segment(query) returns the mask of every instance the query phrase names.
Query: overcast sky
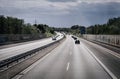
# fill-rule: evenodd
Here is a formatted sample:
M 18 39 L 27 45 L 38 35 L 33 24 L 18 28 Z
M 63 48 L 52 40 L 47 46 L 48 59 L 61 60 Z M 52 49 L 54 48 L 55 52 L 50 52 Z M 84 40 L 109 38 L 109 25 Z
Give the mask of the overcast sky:
M 73 25 L 80 24 L 78 25 L 88 26 L 96 24 L 101 24 L 106 23 L 109 18 L 118 17 L 120 16 L 120 0 L 0 0 L 0 15 L 11 16 L 20 18 L 25 20 L 26 23 L 35 23 L 35 19 L 37 23 L 46 24 L 51 25 L 49 26 L 62 27 L 69 27 Z

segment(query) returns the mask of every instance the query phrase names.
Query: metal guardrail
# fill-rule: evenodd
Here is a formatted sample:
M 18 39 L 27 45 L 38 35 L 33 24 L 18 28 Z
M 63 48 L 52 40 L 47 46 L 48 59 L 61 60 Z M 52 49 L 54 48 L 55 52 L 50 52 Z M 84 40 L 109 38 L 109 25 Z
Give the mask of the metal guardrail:
M 56 41 L 49 44 L 36 49 L 28 51 L 24 53 L 14 56 L 4 60 L 0 61 L 0 68 L 5 67 L 5 66 L 9 67 L 10 64 L 14 62 L 18 62 L 19 60 L 24 58 L 24 59 L 29 56 L 37 52 L 38 51 L 39 51 L 52 45 L 62 40 L 64 37 L 61 39 Z

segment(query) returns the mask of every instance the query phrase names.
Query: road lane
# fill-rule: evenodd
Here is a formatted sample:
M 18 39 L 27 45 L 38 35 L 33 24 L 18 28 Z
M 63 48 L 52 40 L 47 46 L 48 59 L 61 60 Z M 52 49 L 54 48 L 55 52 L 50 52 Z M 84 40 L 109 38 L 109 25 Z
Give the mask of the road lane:
M 0 61 L 1 61 L 8 58 L 18 55 L 22 53 L 24 53 L 31 50 L 41 47 L 50 43 L 55 42 L 51 39 L 53 38 L 49 38 L 49 39 L 42 40 L 34 42 L 27 44 L 25 44 L 17 46 L 7 48 L 1 49 L 0 50 Z M 60 36 L 56 39 L 58 40 L 61 39 L 63 36 L 62 37 L 61 34 L 59 34 Z
M 66 49 L 67 47 L 69 48 L 70 46 L 70 42 L 68 38 L 61 46 L 56 48 L 56 50 L 53 50 L 52 53 L 53 54 L 51 54 L 45 59 L 41 61 L 41 62 L 28 72 L 29 73 L 22 78 L 27 79 L 63 79 L 63 75 L 65 74 L 67 65 L 66 63 L 68 63 L 68 56 L 69 58 L 68 52 L 70 52 L 70 49 Z M 65 51 L 62 51 L 63 50 Z
M 78 45 L 76 45 L 74 44 L 74 40 L 69 36 L 67 36 L 67 38 L 62 44 L 52 51 L 51 51 L 49 55 L 41 61 L 42 60 L 40 60 L 36 62 L 37 64 L 32 68 L 28 71 L 26 73 L 22 72 L 19 74 L 23 74 L 21 78 L 20 76 L 20 79 L 111 79 L 111 78 L 105 70 L 100 65 L 91 55 L 85 48 L 82 44 Z M 16 79 L 15 77 L 14 79 Z
M 87 46 L 94 54 L 103 64 L 104 62 L 105 67 L 106 65 L 108 69 L 119 79 L 120 79 L 120 54 L 118 54 L 115 52 L 101 46 L 85 40 L 84 39 L 80 39 L 83 44 L 85 44 L 85 46 Z
M 104 72 L 104 70 L 100 65 L 91 55 L 82 44 L 78 45 L 74 45 L 74 48 L 73 53 L 74 53 L 70 60 L 71 60 L 71 66 L 67 75 L 67 79 L 111 79 L 111 78 L 108 74 L 108 72 L 107 74 L 105 70 Z

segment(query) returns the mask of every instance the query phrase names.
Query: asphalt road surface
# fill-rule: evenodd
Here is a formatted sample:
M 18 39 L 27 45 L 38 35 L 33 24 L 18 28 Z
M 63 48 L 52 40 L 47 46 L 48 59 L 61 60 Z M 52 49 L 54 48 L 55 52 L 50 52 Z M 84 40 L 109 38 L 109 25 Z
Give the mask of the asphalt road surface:
M 0 49 L 0 61 L 4 60 L 11 57 L 21 54 L 34 49 L 41 47 L 50 43 L 55 42 L 51 39 L 53 38 L 50 38 L 46 39 L 34 42 L 29 43 L 16 46 L 6 48 L 2 49 Z M 57 37 L 57 40 L 61 39 L 62 37 L 63 39 L 63 35 L 59 33 L 57 34 L 61 36 Z
M 76 44 L 74 43 L 74 39 L 71 38 L 71 36 L 67 36 L 66 40 L 60 45 L 52 51 L 46 55 L 46 56 L 39 60 L 29 67 L 14 77 L 13 79 L 113 79 L 111 78 L 116 79 L 116 74 L 114 75 L 112 71 L 111 73 L 111 69 L 109 70 L 112 66 L 111 65 L 108 69 L 106 65 L 106 64 L 104 66 L 104 62 L 101 62 L 102 61 L 98 59 L 101 58 L 101 55 L 97 54 L 94 54 L 93 47 L 92 48 L 88 47 L 87 42 L 86 41 L 81 39 L 81 44 Z M 96 45 L 95 47 L 97 48 L 97 46 L 100 51 L 101 49 L 100 53 L 108 50 L 104 48 L 103 49 Z M 105 62 L 105 63 L 110 63 L 108 62 L 107 61 L 108 59 L 107 58 L 103 58 L 103 59 L 107 59 Z M 102 54 L 103 56 L 104 57 L 104 54 Z M 97 52 L 99 52 L 98 50 Z M 106 54 L 105 56 L 107 56 Z M 109 54 L 108 55 L 109 57 Z
M 115 52 L 117 51 L 112 49 L 113 51 L 110 50 L 98 45 L 88 41 L 81 39 L 80 39 L 88 49 L 89 49 L 93 52 L 95 56 L 97 56 L 98 59 L 103 63 L 104 63 L 105 66 L 119 79 L 120 79 L 120 51 L 118 52 L 119 51 Z

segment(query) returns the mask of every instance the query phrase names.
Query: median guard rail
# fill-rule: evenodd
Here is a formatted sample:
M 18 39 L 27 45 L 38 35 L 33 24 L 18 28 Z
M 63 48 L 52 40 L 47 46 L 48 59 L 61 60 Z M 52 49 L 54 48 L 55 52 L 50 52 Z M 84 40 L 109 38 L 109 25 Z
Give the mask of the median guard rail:
M 29 56 L 36 53 L 36 52 L 48 47 L 62 40 L 64 37 L 61 39 L 56 41 L 49 44 L 36 49 L 32 50 L 29 51 L 18 55 L 12 57 L 4 60 L 0 61 L 0 68 L 5 67 L 5 66 L 9 67 L 10 64 L 14 62 L 19 62 L 19 60 L 24 59 Z

